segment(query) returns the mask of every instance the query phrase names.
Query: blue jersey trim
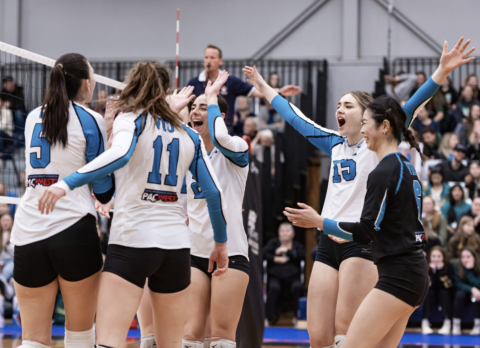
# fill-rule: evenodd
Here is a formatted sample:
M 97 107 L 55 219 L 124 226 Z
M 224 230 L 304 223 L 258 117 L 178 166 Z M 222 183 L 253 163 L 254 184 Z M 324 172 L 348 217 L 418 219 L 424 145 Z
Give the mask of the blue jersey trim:
M 400 172 L 400 176 L 395 193 L 395 195 L 397 194 L 401 185 L 401 184 L 403 177 L 403 171 L 404 171 L 403 167 L 403 163 L 400 158 L 398 154 L 396 154 L 396 156 L 399 162 L 401 167 Z
M 386 155 L 382 158 L 380 162 L 382 161 L 387 157 L 391 155 L 401 155 L 401 153 L 399 152 L 393 152 L 391 153 L 390 153 Z
M 214 240 L 218 243 L 223 243 L 227 241 L 227 227 L 226 220 L 223 214 L 222 205 L 222 199 L 219 188 L 216 185 L 204 161 L 202 153 L 200 137 L 198 134 L 188 127 L 184 125 L 182 126 L 195 144 L 195 154 L 189 169 L 192 174 L 193 178 L 200 186 L 207 202 L 207 207 L 214 233 Z
M 386 201 L 388 190 L 388 188 L 385 192 L 385 194 L 381 204 L 381 207 L 379 213 L 375 222 L 374 225 L 375 230 L 377 231 L 381 230 L 380 225 L 383 220 L 386 208 Z
M 242 167 L 246 167 L 249 163 L 249 151 L 248 147 L 245 151 L 239 152 L 234 152 L 224 147 L 220 144 L 216 138 L 215 134 L 215 122 L 217 118 L 222 116 L 220 109 L 218 105 L 213 104 L 208 106 L 207 110 L 208 114 L 208 125 L 211 138 L 214 146 L 220 150 L 222 154 L 226 157 L 232 162 L 238 166 Z
M 417 111 L 419 107 L 434 95 L 438 90 L 441 87 L 433 81 L 432 77 L 430 77 L 415 93 L 405 104 L 403 108 L 407 116 L 406 123 L 406 128 L 409 128 L 413 120 L 413 117 Z
M 346 240 L 353 241 L 353 236 L 352 234 L 341 229 L 338 222 L 327 218 L 325 218 L 323 224 L 323 233 L 327 235 L 332 235 Z

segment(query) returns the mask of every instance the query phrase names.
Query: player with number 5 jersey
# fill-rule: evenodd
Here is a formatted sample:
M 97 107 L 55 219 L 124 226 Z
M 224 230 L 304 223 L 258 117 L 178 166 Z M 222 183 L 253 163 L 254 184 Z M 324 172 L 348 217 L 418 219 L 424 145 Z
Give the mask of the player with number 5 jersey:
M 71 174 L 45 192 L 39 202 L 39 209 L 53 203 L 69 191 L 115 171 L 116 191 L 115 210 L 99 295 L 96 324 L 97 332 L 97 346 L 119 347 L 124 344 L 131 321 L 139 305 L 147 278 L 151 297 L 156 333 L 162 333 L 156 340 L 160 346 L 176 347 L 181 345 L 190 281 L 190 237 L 182 206 L 178 199 L 186 173 L 190 172 L 202 188 L 208 205 L 208 214 L 212 222 L 214 243 L 210 256 L 211 263 L 217 262 L 217 272 L 221 274 L 228 269 L 227 242 L 224 198 L 205 150 L 201 136 L 182 122 L 177 113 L 193 99 L 186 95 L 180 105 L 175 106 L 172 100 L 168 105 L 161 77 L 165 69 L 162 65 L 152 62 L 138 63 L 130 72 L 129 83 L 112 106 L 124 111 L 115 120 L 113 126 L 113 139 L 111 148 L 84 167 Z

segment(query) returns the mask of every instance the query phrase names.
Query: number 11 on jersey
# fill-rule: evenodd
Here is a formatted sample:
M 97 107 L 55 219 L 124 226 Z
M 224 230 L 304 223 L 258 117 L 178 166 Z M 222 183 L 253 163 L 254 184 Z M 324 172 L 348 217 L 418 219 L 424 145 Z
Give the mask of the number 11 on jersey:
M 164 184 L 170 186 L 176 186 L 178 178 L 177 173 L 177 169 L 179 153 L 179 138 L 174 138 L 171 143 L 167 146 L 167 150 L 170 154 L 169 159 L 169 171 L 165 178 Z M 154 152 L 153 168 L 152 169 L 148 176 L 148 183 L 158 184 L 160 185 L 162 184 L 161 179 L 162 175 L 160 172 L 160 168 L 163 146 L 162 137 L 158 136 L 153 144 Z

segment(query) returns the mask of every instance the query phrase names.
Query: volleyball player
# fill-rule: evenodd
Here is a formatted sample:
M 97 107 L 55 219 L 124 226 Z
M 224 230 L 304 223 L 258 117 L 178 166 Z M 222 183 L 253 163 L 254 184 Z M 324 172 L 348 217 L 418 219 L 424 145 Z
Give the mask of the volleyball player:
M 404 127 L 407 116 L 396 100 L 388 96 L 382 96 L 369 104 L 362 120 L 362 130 L 368 149 L 375 152 L 380 162 L 376 168 L 370 173 L 367 184 L 367 192 L 360 222 L 340 222 L 320 216 L 316 225 L 323 229 L 324 234 L 342 238 L 341 242 L 352 241 L 365 244 L 371 242 L 373 260 L 378 269 L 379 280 L 361 304 L 356 313 L 349 328 L 344 347 L 366 348 L 381 347 L 397 347 L 403 334 L 410 315 L 423 302 L 429 287 L 428 267 L 423 252 L 426 240 L 421 219 L 422 213 L 422 188 L 414 166 L 399 151 L 398 146 L 402 138 L 419 151 L 418 145 L 412 132 Z M 294 213 L 291 217 L 295 219 Z
M 156 63 L 148 62 L 139 64 L 130 73 L 128 84 L 114 105 L 125 112 L 116 118 L 113 127 L 112 147 L 98 158 L 46 191 L 39 201 L 39 210 L 53 209 L 56 201 L 68 192 L 110 172 L 116 171 L 116 191 L 115 210 L 103 275 L 101 281 L 98 301 L 96 325 L 97 329 L 97 346 L 119 348 L 124 346 L 130 324 L 140 303 L 146 278 L 150 291 L 155 327 L 156 342 L 159 347 L 179 347 L 181 342 L 188 300 L 187 288 L 190 283 L 190 234 L 178 197 L 183 183 L 182 179 L 189 170 L 200 185 L 209 207 L 207 213 L 212 221 L 214 242 L 209 257 L 209 271 L 217 263 L 216 274 L 224 274 L 228 266 L 226 243 L 225 201 L 200 137 L 197 133 L 182 123 L 178 115 L 168 106 L 159 71 L 164 67 Z M 185 98 L 184 106 L 191 100 Z
M 96 341 L 93 328 L 101 269 L 103 262 L 96 225 L 96 214 L 89 187 L 83 186 L 57 203 L 57 209 L 49 215 L 42 215 L 38 210 L 37 203 L 39 198 L 47 188 L 103 153 L 106 142 L 105 124 L 102 116 L 86 107 L 91 100 L 95 85 L 93 69 L 85 57 L 71 52 L 60 57 L 51 71 L 49 86 L 42 106 L 32 111 L 27 118 L 25 129 L 26 145 L 26 190 L 17 211 L 11 239 L 15 246 L 14 261 L 14 274 L 15 288 L 22 317 L 22 347 L 38 348 L 51 346 L 52 313 L 59 287 L 62 293 L 65 309 L 65 348 L 91 348 Z M 100 202 L 107 203 L 113 195 L 114 189 L 112 177 L 104 177 L 93 181 L 93 191 Z
M 332 157 L 329 177 L 331 181 L 328 187 L 325 204 L 322 215 L 334 219 L 353 222 L 359 220 L 366 191 L 366 183 L 368 175 L 379 162 L 374 153 L 368 150 L 360 132 L 362 115 L 372 98 L 367 92 L 356 91 L 345 94 L 338 103 L 336 117 L 339 128 L 339 133 L 326 129 L 316 124 L 302 114 L 298 108 L 281 97 L 268 86 L 255 68 L 246 67 L 244 71 L 259 91 L 265 95 L 267 99 L 282 117 L 317 147 Z M 322 234 L 319 242 L 316 260 L 309 285 L 309 300 L 307 304 L 307 324 L 312 347 L 321 348 L 342 347 L 350 323 L 359 305 L 375 284 L 379 276 L 372 262 L 370 245 L 354 243 L 337 244 Z M 407 115 L 406 125 L 410 124 L 420 107 L 428 102 L 451 71 L 468 61 L 462 58 L 474 51 L 462 54 L 470 42 L 468 40 L 462 48 L 462 37 L 452 51 L 444 50 L 438 68 L 432 76 L 403 107 Z M 318 215 L 310 206 L 300 203 L 301 210 L 286 207 L 286 211 L 295 212 L 297 227 L 315 228 Z

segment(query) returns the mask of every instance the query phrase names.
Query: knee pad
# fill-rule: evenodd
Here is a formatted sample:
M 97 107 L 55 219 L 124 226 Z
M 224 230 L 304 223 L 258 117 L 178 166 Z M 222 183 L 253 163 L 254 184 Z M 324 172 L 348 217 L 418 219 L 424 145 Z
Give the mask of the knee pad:
M 221 340 L 211 341 L 210 344 L 210 348 L 236 348 L 236 342 L 224 339 L 219 339 Z
M 156 347 L 155 339 L 153 335 L 144 335 L 146 336 L 141 336 L 140 347 L 141 348 L 153 348 L 154 346 Z
M 34 341 L 27 340 L 23 340 L 22 343 L 22 345 L 17 348 L 50 348 L 50 346 Z
M 335 339 L 335 348 L 343 348 L 344 343 L 346 336 L 344 335 L 336 335 L 334 341 Z
M 191 341 L 182 339 L 182 347 L 185 348 L 203 348 L 204 346 L 205 345 L 201 342 L 197 341 Z
M 211 338 L 205 338 L 205 339 L 204 343 L 203 348 L 210 348 Z
M 65 329 L 65 339 L 64 337 L 65 348 L 92 348 L 95 344 L 95 332 L 93 327 L 89 330 L 80 332 L 70 331 Z

